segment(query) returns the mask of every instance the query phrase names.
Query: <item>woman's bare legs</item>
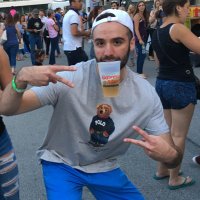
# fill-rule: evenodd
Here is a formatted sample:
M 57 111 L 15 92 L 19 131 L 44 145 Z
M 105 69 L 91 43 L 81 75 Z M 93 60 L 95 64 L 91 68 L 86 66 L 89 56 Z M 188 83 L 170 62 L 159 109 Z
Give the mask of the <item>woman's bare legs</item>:
M 171 131 L 171 135 L 175 144 L 176 145 L 184 152 L 186 136 L 187 136 L 190 124 L 193 114 L 195 106 L 193 104 L 189 104 L 188 106 L 182 109 L 178 110 L 170 109 L 172 110 L 164 110 L 165 117 L 166 121 L 169 126 Z M 179 185 L 183 183 L 184 179 L 184 177 L 179 176 L 179 172 L 181 165 L 173 169 L 169 170 L 161 163 L 159 163 L 158 166 L 158 170 L 156 174 L 156 175 L 161 177 L 164 176 L 168 175 L 170 173 L 169 185 Z M 192 180 L 188 177 L 187 182 L 189 182 Z
M 164 177 L 168 175 L 169 175 L 169 171 L 163 163 L 159 162 L 158 161 L 157 168 L 156 176 L 160 177 Z M 164 116 L 167 123 L 169 127 L 171 127 L 171 123 L 172 119 L 171 114 L 171 110 L 169 109 L 164 109 Z
M 188 106 L 183 109 L 179 110 L 173 110 L 171 111 L 172 115 L 171 134 L 174 142 L 182 151 L 184 153 L 185 146 L 185 142 L 188 132 L 191 120 L 192 120 L 192 118 L 195 106 L 193 104 L 189 104 Z M 180 168 L 180 166 L 170 170 L 170 174 L 169 185 L 179 185 L 184 182 L 184 178 L 178 175 Z M 190 177 L 187 181 L 191 181 Z

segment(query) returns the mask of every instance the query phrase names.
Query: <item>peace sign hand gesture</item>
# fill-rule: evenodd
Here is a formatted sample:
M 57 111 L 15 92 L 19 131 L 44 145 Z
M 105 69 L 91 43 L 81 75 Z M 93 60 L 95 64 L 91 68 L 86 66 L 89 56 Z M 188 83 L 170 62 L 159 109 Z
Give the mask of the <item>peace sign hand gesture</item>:
M 125 138 L 124 141 L 125 142 L 131 143 L 136 145 L 142 147 L 147 155 L 153 159 L 157 161 L 163 162 L 166 163 L 172 163 L 177 160 L 178 163 L 180 158 L 181 161 L 181 153 L 179 153 L 175 147 L 171 138 L 170 134 L 163 134 L 159 136 L 151 135 L 150 135 L 146 132 L 140 128 L 136 126 L 133 126 L 133 128 L 138 134 L 142 136 L 142 139 L 140 140 L 133 139 L 129 138 Z
M 51 65 L 48 65 L 44 66 L 38 66 L 26 67 L 22 68 L 16 76 L 16 83 L 18 88 L 24 88 L 29 84 L 33 86 L 43 86 L 48 85 L 51 81 L 52 83 L 61 82 L 70 87 L 74 87 L 74 84 L 68 80 L 67 80 L 60 76 L 56 74 L 57 72 L 66 71 L 76 71 L 76 67 L 74 66 L 67 66 Z

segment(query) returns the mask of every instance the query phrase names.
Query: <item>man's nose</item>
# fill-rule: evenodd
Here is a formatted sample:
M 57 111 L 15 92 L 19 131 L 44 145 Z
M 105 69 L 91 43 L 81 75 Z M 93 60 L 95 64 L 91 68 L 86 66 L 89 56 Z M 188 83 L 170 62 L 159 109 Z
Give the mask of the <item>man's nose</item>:
M 104 55 L 107 56 L 113 55 L 113 51 L 114 53 L 113 48 L 111 44 L 107 44 L 105 47 Z

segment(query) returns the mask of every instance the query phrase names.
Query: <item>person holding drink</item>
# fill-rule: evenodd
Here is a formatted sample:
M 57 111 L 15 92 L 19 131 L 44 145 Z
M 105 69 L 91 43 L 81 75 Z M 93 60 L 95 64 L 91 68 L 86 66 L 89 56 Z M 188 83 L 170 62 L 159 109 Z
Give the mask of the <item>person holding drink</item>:
M 33 87 L 23 93 L 21 101 L 21 104 L 18 110 L 12 112 L 12 104 L 8 107 L 8 111 L 4 111 L 4 114 L 17 114 L 26 112 L 37 109 L 46 105 L 52 105 L 54 109 L 46 138 L 38 151 L 38 155 L 42 164 L 44 181 L 47 193 L 47 199 L 52 200 L 81 199 L 83 186 L 87 186 L 96 199 L 127 199 L 144 200 L 144 197 L 128 178 L 118 165 L 117 161 L 117 157 L 125 153 L 128 149 L 131 143 L 139 146 L 144 149 L 145 153 L 153 159 L 164 163 L 169 168 L 176 167 L 181 161 L 182 157 L 182 153 L 174 144 L 169 133 L 169 130 L 164 118 L 162 106 L 160 100 L 153 87 L 145 80 L 135 73 L 130 70 L 126 65 L 128 59 L 129 51 L 134 48 L 133 25 L 131 18 L 125 11 L 119 10 L 109 9 L 104 11 L 95 19 L 92 29 L 92 35 L 94 43 L 95 59 L 76 64 L 76 67 L 63 67 L 63 71 L 52 75 L 50 70 L 53 70 L 55 66 L 39 66 L 22 69 L 13 80 L 14 88 L 17 94 L 25 89 L 28 83 L 33 83 L 36 85 L 38 78 L 43 78 L 39 75 L 44 71 L 44 87 Z M 111 87 L 119 84 L 119 93 L 110 97 L 104 96 L 102 88 L 106 79 L 106 87 L 111 82 Z M 118 68 L 117 72 L 107 70 L 109 74 L 102 70 L 102 62 L 106 65 L 107 69 L 114 67 Z M 138 134 L 142 136 L 141 140 L 132 139 Z M 14 98 L 13 92 L 11 97 L 7 96 L 7 99 Z M 102 76 L 104 80 L 101 81 Z

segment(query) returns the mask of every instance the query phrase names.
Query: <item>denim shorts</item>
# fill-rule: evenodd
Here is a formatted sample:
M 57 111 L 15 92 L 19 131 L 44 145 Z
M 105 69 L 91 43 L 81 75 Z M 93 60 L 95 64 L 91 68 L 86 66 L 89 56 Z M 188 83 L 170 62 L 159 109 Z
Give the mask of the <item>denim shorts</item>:
M 156 90 L 160 98 L 164 109 L 180 109 L 184 108 L 190 104 L 190 103 L 195 104 L 197 103 L 196 92 L 195 83 L 193 82 L 184 82 L 169 80 L 165 80 L 157 79 L 156 82 Z

